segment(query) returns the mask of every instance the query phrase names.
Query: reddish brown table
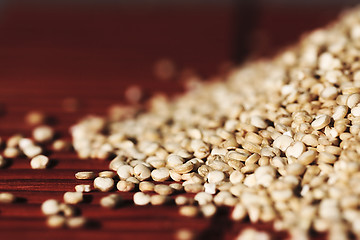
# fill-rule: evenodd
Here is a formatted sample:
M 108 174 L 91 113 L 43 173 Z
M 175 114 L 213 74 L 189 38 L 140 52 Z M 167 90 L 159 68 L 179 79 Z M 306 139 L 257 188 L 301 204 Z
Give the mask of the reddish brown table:
M 153 63 L 160 58 L 171 58 L 177 63 L 180 69 L 191 68 L 206 76 L 217 74 L 219 65 L 225 61 L 244 58 L 249 53 L 258 56 L 271 53 L 279 47 L 296 39 L 303 30 L 319 26 L 333 17 L 338 9 L 331 8 L 319 15 L 315 8 L 305 13 L 282 8 L 254 5 L 237 7 L 230 5 L 190 6 L 152 6 L 64 5 L 39 5 L 22 3 L 11 5 L 2 12 L 0 24 L 0 101 L 5 107 L 5 114 L 0 117 L 0 136 L 5 139 L 16 132 L 30 136 L 31 127 L 24 123 L 24 115 L 31 110 L 42 110 L 54 118 L 53 126 L 63 137 L 70 139 L 68 128 L 86 114 L 105 114 L 108 106 L 115 103 L 124 103 L 123 91 L 131 84 L 140 84 L 148 95 L 156 92 L 163 92 L 169 95 L 183 91 L 179 81 L 161 82 L 153 76 Z M 79 205 L 82 213 L 91 220 L 91 228 L 76 230 L 54 230 L 46 227 L 45 219 L 40 210 L 40 204 L 49 197 L 61 200 L 64 191 L 72 191 L 75 185 L 81 182 L 73 177 L 78 170 L 93 169 L 97 171 L 108 169 L 108 162 L 97 160 L 79 160 L 75 153 L 49 153 L 57 164 L 49 170 L 32 170 L 26 157 L 14 159 L 8 169 L 0 169 L 0 191 L 12 192 L 21 199 L 16 203 L 8 205 L 0 204 L 0 239 L 64 239 L 68 238 L 125 239 L 172 239 L 175 231 L 181 228 L 193 229 L 200 239 L 231 239 L 245 227 L 252 226 L 272 232 L 269 224 L 232 223 L 228 218 L 228 210 L 222 209 L 216 217 L 211 219 L 196 218 L 190 219 L 179 216 L 175 206 L 152 207 L 135 207 L 130 202 L 131 194 L 122 194 L 129 201 L 125 206 L 115 210 L 102 209 L 99 205 L 99 199 L 105 193 L 93 192 L 88 194 L 88 201 Z M 74 97 L 80 101 L 80 109 L 74 113 L 63 110 L 62 103 L 66 97 Z M 273 233 L 276 238 L 284 238 L 285 233 Z M 303 21 L 295 30 L 291 24 L 296 22 Z M 304 21 L 307 14 L 313 17 Z M 251 16 L 254 23 L 247 23 Z

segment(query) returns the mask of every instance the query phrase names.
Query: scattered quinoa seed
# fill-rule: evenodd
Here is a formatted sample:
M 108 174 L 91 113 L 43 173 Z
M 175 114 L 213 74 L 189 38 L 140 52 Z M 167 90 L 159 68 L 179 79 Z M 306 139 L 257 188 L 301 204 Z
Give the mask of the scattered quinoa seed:
M 79 192 L 66 192 L 63 197 L 64 198 L 64 202 L 70 204 L 75 204 L 79 203 L 83 201 L 83 193 Z
M 78 217 L 71 217 L 66 219 L 66 225 L 70 228 L 80 228 L 85 227 L 86 223 L 87 223 L 87 219 L 81 216 L 76 216 Z
M 48 217 L 46 222 L 48 227 L 53 228 L 62 228 L 64 227 L 66 222 L 66 218 L 64 216 L 58 215 L 53 215 Z
M 91 185 L 87 184 L 80 184 L 75 186 L 75 191 L 78 192 L 91 192 Z
M 46 169 L 48 166 L 50 162 L 49 158 L 47 156 L 43 155 L 39 155 L 31 159 L 30 164 L 32 169 Z
M 0 193 L 0 203 L 6 203 L 4 204 L 12 203 L 16 201 L 16 197 L 15 195 L 11 193 L 3 192 L 4 193 Z
M 97 176 L 96 175 L 94 172 L 90 171 L 84 171 L 82 172 L 77 172 L 75 175 L 76 179 L 93 179 Z
M 149 204 L 151 200 L 150 195 L 145 194 L 141 192 L 138 192 L 134 194 L 133 199 L 134 203 L 137 205 L 145 205 Z
M 111 191 L 114 187 L 114 180 L 112 178 L 98 177 L 94 179 L 94 187 L 95 189 L 99 189 L 100 191 L 105 192 Z
M 52 215 L 57 214 L 60 210 L 60 204 L 57 200 L 53 199 L 49 199 L 44 202 L 43 202 L 41 206 L 41 211 L 42 209 L 43 214 L 48 215 Z

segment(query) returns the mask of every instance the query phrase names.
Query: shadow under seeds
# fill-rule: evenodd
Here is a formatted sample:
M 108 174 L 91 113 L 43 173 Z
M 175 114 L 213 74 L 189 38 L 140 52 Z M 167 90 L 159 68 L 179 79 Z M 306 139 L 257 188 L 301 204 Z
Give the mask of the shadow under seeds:
M 17 197 L 14 203 L 18 203 L 21 204 L 29 202 L 28 201 L 26 198 L 22 197 Z
M 59 123 L 59 120 L 54 116 L 47 116 L 45 120 L 45 123 L 49 125 L 55 125 Z
M 93 199 L 93 196 L 91 195 L 83 195 L 83 203 L 91 203 Z
M 91 219 L 88 219 L 88 220 L 85 226 L 86 229 L 100 229 L 101 227 L 101 223 L 102 222 Z
M 223 207 L 219 208 L 217 213 L 211 218 L 211 221 L 209 227 L 199 234 L 196 239 L 203 240 L 219 239 L 223 239 L 225 238 L 225 234 L 231 230 L 233 225 L 233 223 L 230 219 L 228 215 L 229 215 L 229 209 L 227 209 Z
M 51 159 L 51 161 L 49 163 L 48 168 L 51 168 L 49 169 L 53 168 L 58 165 L 59 161 L 56 159 Z
M 6 158 L 6 162 L 4 166 L 3 167 L 4 169 L 9 168 L 13 165 L 14 160 L 12 159 Z
M 131 200 L 124 200 L 121 204 L 121 206 L 117 206 L 116 209 L 124 208 L 133 206 L 133 201 Z

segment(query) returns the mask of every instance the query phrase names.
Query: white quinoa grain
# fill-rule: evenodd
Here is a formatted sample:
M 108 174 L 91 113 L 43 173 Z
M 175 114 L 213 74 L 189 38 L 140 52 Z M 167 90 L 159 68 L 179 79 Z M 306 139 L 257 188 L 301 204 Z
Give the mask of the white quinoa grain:
M 91 186 L 87 184 L 80 184 L 75 186 L 75 191 L 78 192 L 91 192 Z
M 338 94 L 338 89 L 336 87 L 330 86 L 332 87 L 328 87 L 323 90 L 320 94 L 321 97 L 328 100 L 331 100 L 336 98 Z
M 48 157 L 43 155 L 39 155 L 35 157 L 30 161 L 31 168 L 34 169 L 46 169 L 50 162 L 50 161 Z
M 360 103 L 360 94 L 356 93 L 352 94 L 348 97 L 346 104 L 349 108 L 353 108 L 354 107 L 359 103 Z
M 306 168 L 305 167 L 305 166 L 299 163 L 292 163 L 288 165 L 287 164 L 286 171 L 287 173 L 291 175 L 297 175 L 295 176 L 303 174 Z
M 118 176 L 119 174 L 120 179 L 125 180 L 130 177 L 134 175 L 134 168 L 132 166 L 128 165 L 122 165 L 121 167 L 120 165 L 117 171 Z
M 353 75 L 354 81 L 360 81 L 360 71 L 358 70 L 356 71 L 355 71 Z
M 195 239 L 195 235 L 194 232 L 189 229 L 180 229 L 175 232 L 175 240 L 193 240 Z
M 170 195 L 174 192 L 173 188 L 169 187 L 168 185 L 162 184 L 158 184 L 154 186 L 154 192 L 158 193 L 160 195 Z
M 100 191 L 105 192 L 111 191 L 114 187 L 114 180 L 112 178 L 98 177 L 94 179 L 94 187 L 95 189 L 99 189 Z
M 217 183 L 222 182 L 225 178 L 225 174 L 221 171 L 212 171 L 208 173 L 207 178 L 208 182 L 211 183 Z
M 324 232 L 328 230 L 330 226 L 330 222 L 328 220 L 320 218 L 315 218 L 314 220 L 313 227 L 315 231 L 320 232 Z
M 181 206 L 179 209 L 179 213 L 181 216 L 190 217 L 196 217 L 198 214 L 199 213 L 199 209 L 195 206 Z
M 73 205 L 62 203 L 59 205 L 60 211 L 65 217 L 72 217 L 78 214 L 79 213 L 77 208 Z
M 335 163 L 335 162 L 337 159 L 338 158 L 334 155 L 330 153 L 326 152 L 320 152 L 318 156 L 318 161 L 324 163 L 331 163 L 329 164 Z
M 324 115 L 321 115 L 317 116 L 313 122 L 312 121 L 311 125 L 315 130 L 319 130 L 323 128 L 329 124 L 331 119 L 328 115 L 322 114 Z
M 213 204 L 205 204 L 200 207 L 200 211 L 204 217 L 208 218 L 212 217 L 216 214 L 217 210 L 216 206 Z
M 166 168 L 158 168 L 160 169 L 155 169 L 151 172 L 151 176 L 154 181 L 158 181 L 160 182 L 168 180 L 170 176 L 169 174 L 169 170 Z
M 312 163 L 316 158 L 317 156 L 317 152 L 313 150 L 308 150 L 310 151 L 307 151 L 300 155 L 298 159 L 298 162 L 304 165 L 308 165 Z
M 53 139 L 54 135 L 54 131 L 52 127 L 48 126 L 37 126 L 33 131 L 33 137 L 35 140 L 36 141 L 41 143 L 43 142 L 47 142 Z
M 155 194 L 157 195 L 152 195 L 150 201 L 151 205 L 156 205 L 154 206 L 162 205 L 166 204 L 169 200 L 169 197 L 164 195 L 159 195 Z
M 178 155 L 174 154 L 170 154 L 167 158 L 166 162 L 168 167 L 171 168 L 173 168 L 179 165 L 183 164 L 184 160 L 183 158 Z
M 181 205 L 185 205 L 189 203 L 189 199 L 185 196 L 181 195 L 179 197 L 178 195 L 175 199 L 175 201 L 176 205 L 181 206 Z
M 190 162 L 192 161 L 187 161 L 186 163 L 179 165 L 176 166 L 172 169 L 179 174 L 184 174 L 190 172 L 194 167 L 194 163 Z
M 162 160 L 157 157 L 152 156 L 152 157 L 147 158 L 146 162 L 149 164 L 150 164 L 151 167 L 156 168 L 161 168 L 166 166 L 166 161 L 164 160 Z
M 317 136 L 313 134 L 307 134 L 303 136 L 301 140 L 304 144 L 310 146 L 315 147 L 317 146 L 319 142 L 318 141 L 318 136 Z
M 53 228 L 62 228 L 64 227 L 66 222 L 66 218 L 64 216 L 58 215 L 53 215 L 48 217 L 46 222 L 48 227 Z
M 357 107 L 353 107 L 351 110 L 351 114 L 356 117 L 360 117 L 360 106 L 355 106 Z
M 204 183 L 204 191 L 207 193 L 211 194 L 215 194 L 216 192 L 216 184 L 214 183 Z
M 117 184 L 117 189 L 122 192 L 127 192 L 131 191 L 135 189 L 135 184 L 132 182 L 125 180 L 120 180 Z
M 256 184 L 258 184 L 265 187 L 269 187 L 270 185 L 273 181 L 276 175 L 276 172 L 274 168 L 270 166 L 262 166 L 258 168 L 257 168 L 254 173 L 256 181 Z
M 112 171 L 102 171 L 98 173 L 99 177 L 112 178 L 114 178 L 116 175 L 116 173 Z
M 252 153 L 260 153 L 261 149 L 260 146 L 254 143 L 247 141 L 245 141 L 242 145 L 243 148 L 248 151 Z
M 135 184 L 136 185 L 137 185 L 141 182 L 136 178 L 134 177 L 130 177 L 125 180 L 128 182 L 130 182 Z
M 34 146 L 34 144 L 33 140 L 32 140 L 29 138 L 20 138 L 18 141 L 18 145 L 21 150 L 25 150 L 24 149 L 29 147 Z
M 332 116 L 332 117 L 334 120 L 338 120 L 343 119 L 346 115 L 348 111 L 348 106 L 345 105 L 341 105 L 336 107 Z
M 11 148 L 15 148 L 19 147 L 19 143 L 22 138 L 23 140 L 23 136 L 19 134 L 15 134 L 17 135 L 14 135 L 8 138 L 6 142 L 6 147 Z
M 284 135 L 282 135 L 278 137 L 274 140 L 273 145 L 276 148 L 281 149 L 279 150 L 284 151 L 292 144 L 290 143 L 294 142 L 293 138 L 289 137 L 291 136 Z
M 170 187 L 176 191 L 178 192 L 183 191 L 183 187 L 182 184 L 178 183 L 173 183 L 169 184 L 169 186 Z
M 104 197 L 100 199 L 100 204 L 102 207 L 109 208 L 114 208 L 119 206 L 123 201 L 123 199 L 121 195 L 115 194 L 111 194 L 109 195 Z
M 290 146 L 286 149 L 286 156 L 289 157 L 299 158 L 301 154 L 305 152 L 306 150 L 306 145 L 305 147 L 304 143 L 298 141 L 296 142 L 295 142 Z
M 258 116 L 252 116 L 250 122 L 252 125 L 258 128 L 263 129 L 267 127 L 267 124 L 262 117 Z
M 236 240 L 270 240 L 271 238 L 269 234 L 265 232 L 261 231 L 257 231 L 257 230 L 250 228 L 248 228 L 244 230 L 236 237 Z
M 248 206 L 247 207 L 248 214 L 250 221 L 250 222 L 255 223 L 259 221 L 260 217 L 260 207 L 256 204 L 252 204 Z
M 96 175 L 94 172 L 90 171 L 81 171 L 83 172 L 78 172 L 75 174 L 75 178 L 78 179 L 93 179 L 97 176 Z
M 15 195 L 11 193 L 3 192 L 4 193 L 0 193 L 0 203 L 12 203 L 16 201 L 16 197 Z
M 141 182 L 140 182 L 139 186 L 139 190 L 143 192 L 150 192 L 154 191 L 155 184 L 151 182 L 145 181 Z
M 330 70 L 337 69 L 341 67 L 341 63 L 339 59 L 335 58 L 331 53 L 327 52 L 323 53 L 322 53 L 319 58 L 319 68 L 322 70 Z
M 79 192 L 66 192 L 63 197 L 65 203 L 71 204 L 75 204 L 79 203 L 83 201 L 83 193 Z
M 52 145 L 53 150 L 60 152 L 63 151 L 69 150 L 71 146 L 70 143 L 62 139 L 58 139 L 54 141 Z
M 352 222 L 352 229 L 355 234 L 356 232 L 356 235 L 359 235 L 360 233 L 360 218 L 358 215 Z
M 31 145 L 33 146 L 29 146 L 23 149 L 23 153 L 29 158 L 32 158 L 36 156 L 41 154 L 43 151 L 43 149 L 39 146 Z
M 87 219 L 85 217 L 79 216 L 77 217 L 71 217 L 66 219 L 66 225 L 70 228 L 81 228 L 85 227 L 87 223 Z
M 239 171 L 234 171 L 230 174 L 229 179 L 232 184 L 235 184 L 240 183 L 244 180 L 245 176 L 244 174 Z
M 124 161 L 120 159 L 122 158 L 119 157 L 114 158 L 111 162 L 110 161 L 109 167 L 111 170 L 116 171 L 117 171 L 120 166 L 125 165 Z
M 146 205 L 150 203 L 151 199 L 150 195 L 140 192 L 138 192 L 134 194 L 133 199 L 134 203 L 137 205 Z
M 235 221 L 240 221 L 244 219 L 247 215 L 247 212 L 244 206 L 240 203 L 238 204 L 236 204 L 231 214 L 231 219 Z
M 43 202 L 41 206 L 41 211 L 42 209 L 43 214 L 48 215 L 52 215 L 56 214 L 60 212 L 60 204 L 57 200 L 53 199 L 49 199 L 44 202 Z
M 19 156 L 20 155 L 20 151 L 16 148 L 14 147 L 8 147 L 4 149 L 3 156 L 7 158 L 15 158 Z
M 151 178 L 150 177 L 151 172 L 149 168 L 142 164 L 139 164 L 134 167 L 134 176 L 141 181 Z
M 39 111 L 31 111 L 30 113 L 29 111 L 25 117 L 25 122 L 30 125 L 35 125 L 44 124 L 47 118 L 45 114 Z
M 204 192 L 200 192 L 195 195 L 194 200 L 197 201 L 199 205 L 205 205 L 212 202 L 213 196 L 211 194 Z
M 220 206 L 224 204 L 226 198 L 227 199 L 231 198 L 233 197 L 231 193 L 227 191 L 219 191 L 221 192 L 217 193 L 213 200 L 216 205 Z
M 190 193 L 196 193 L 200 192 L 204 190 L 204 186 L 202 184 L 198 183 L 192 183 L 184 185 L 184 188 L 185 192 Z
M 293 194 L 291 190 L 289 189 L 286 189 L 282 190 L 276 190 L 271 193 L 271 197 L 272 197 L 274 201 L 283 201 L 287 200 L 291 198 Z
M 244 185 L 251 188 L 251 187 L 255 187 L 257 185 L 257 181 L 256 177 L 254 173 L 250 174 L 248 174 L 245 178 L 243 182 Z

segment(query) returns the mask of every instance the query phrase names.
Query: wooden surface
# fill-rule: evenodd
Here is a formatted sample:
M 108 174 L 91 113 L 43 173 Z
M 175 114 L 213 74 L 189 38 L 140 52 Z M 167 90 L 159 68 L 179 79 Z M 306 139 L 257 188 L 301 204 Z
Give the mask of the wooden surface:
M 68 128 L 86 114 L 105 114 L 108 106 L 115 103 L 124 103 L 123 93 L 128 85 L 140 84 L 148 96 L 155 92 L 163 92 L 170 95 L 183 91 L 178 81 L 162 82 L 153 77 L 152 64 L 160 58 L 172 58 L 181 69 L 192 68 L 206 76 L 218 73 L 218 66 L 225 61 L 242 59 L 251 54 L 260 55 L 269 54 L 279 47 L 296 39 L 302 31 L 320 26 L 335 16 L 339 9 L 330 9 L 319 14 L 313 9 L 305 13 L 296 11 L 292 13 L 281 8 L 266 9 L 256 5 L 248 6 L 241 9 L 232 6 L 182 7 L 139 7 L 79 6 L 14 4 L 7 7 L 0 15 L 0 101 L 6 112 L 0 116 L 0 136 L 4 139 L 18 132 L 30 137 L 31 127 L 25 124 L 24 117 L 29 110 L 42 110 L 54 119 L 52 124 L 61 137 L 70 139 Z M 0 239 L 146 239 L 172 239 L 176 230 L 184 228 L 194 230 L 198 239 L 232 239 L 245 227 L 253 226 L 272 233 L 270 224 L 233 223 L 228 218 L 228 210 L 222 208 L 218 215 L 211 219 L 198 218 L 192 219 L 179 216 L 174 205 L 158 207 L 151 206 L 139 207 L 131 205 L 131 193 L 122 195 L 128 200 L 126 205 L 115 210 L 102 209 L 99 205 L 99 200 L 105 193 L 95 192 L 87 193 L 87 201 L 79 205 L 83 215 L 91 220 L 90 228 L 75 230 L 65 229 L 59 230 L 49 229 L 45 224 L 45 217 L 41 214 L 40 205 L 46 199 L 53 198 L 61 200 L 64 191 L 73 191 L 75 184 L 92 182 L 76 180 L 73 175 L 79 170 L 94 170 L 99 171 L 108 169 L 108 162 L 97 160 L 79 160 L 74 152 L 64 153 L 49 152 L 56 165 L 47 170 L 32 170 L 26 157 L 14 159 L 8 168 L 0 170 L 0 190 L 14 193 L 20 200 L 14 204 L 0 204 Z M 63 99 L 73 97 L 80 101 L 80 109 L 75 112 L 66 112 L 62 106 Z M 273 233 L 274 239 L 286 238 L 286 233 Z M 291 27 L 301 19 L 297 29 Z M 254 18 L 251 24 L 246 16 Z M 309 13 L 313 19 L 304 18 Z

